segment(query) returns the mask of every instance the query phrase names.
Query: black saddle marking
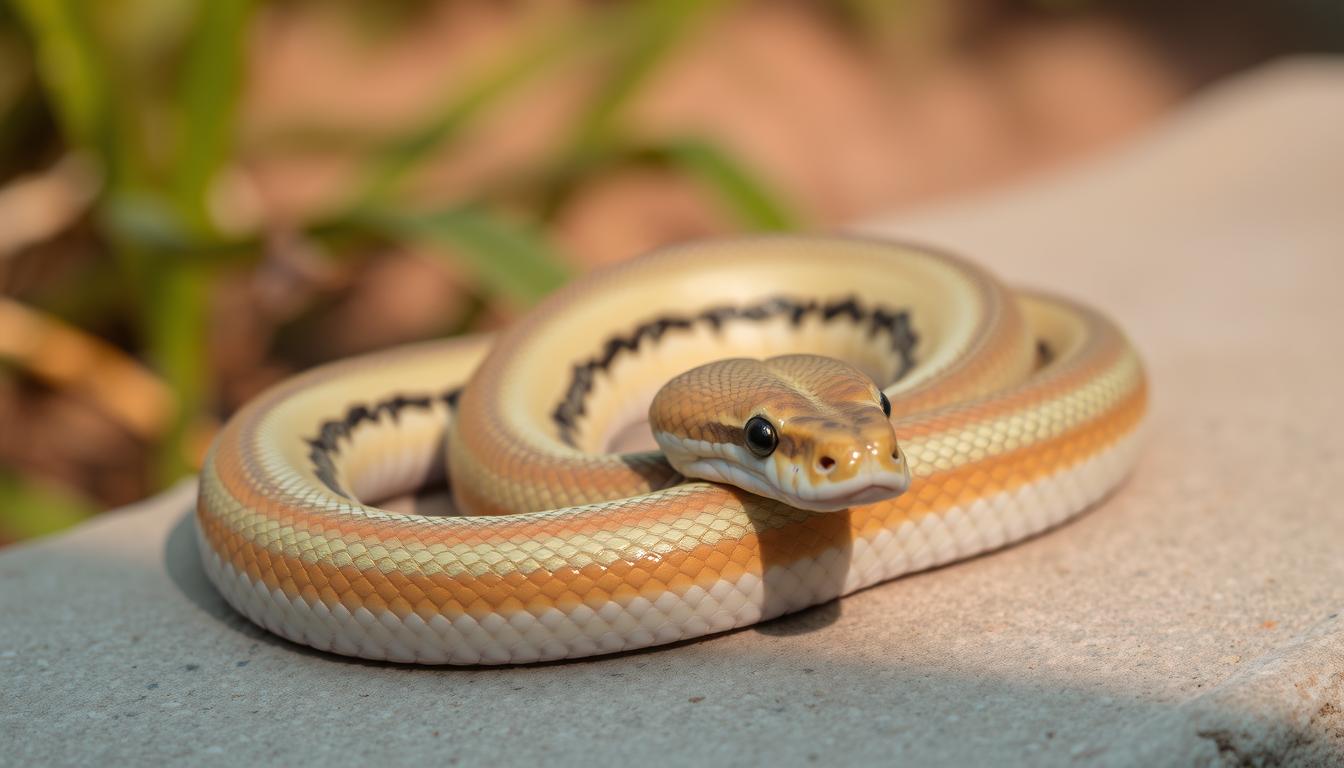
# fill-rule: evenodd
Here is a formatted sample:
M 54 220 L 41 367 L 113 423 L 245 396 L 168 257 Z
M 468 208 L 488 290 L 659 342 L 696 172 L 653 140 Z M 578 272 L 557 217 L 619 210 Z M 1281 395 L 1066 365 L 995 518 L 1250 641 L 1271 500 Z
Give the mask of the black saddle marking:
M 569 385 L 564 396 L 552 412 L 552 419 L 562 440 L 575 447 L 579 422 L 586 412 L 586 402 L 593 389 L 598 374 L 606 372 L 614 361 L 627 352 L 635 352 L 645 342 L 658 342 L 666 333 L 690 330 L 698 326 L 707 326 L 718 332 L 729 322 L 738 321 L 760 322 L 786 316 L 792 325 L 799 326 L 808 316 L 817 316 L 824 322 L 846 320 L 857 325 L 866 325 L 869 339 L 886 332 L 891 338 L 891 350 L 901 356 L 897 379 L 902 378 L 914 365 L 914 350 L 918 337 L 911 329 L 909 311 L 865 306 L 856 296 L 826 301 L 785 297 L 774 297 L 755 304 L 739 306 L 725 305 L 711 307 L 691 315 L 664 315 L 642 323 L 627 333 L 609 338 L 602 346 L 599 354 L 573 366 Z
M 436 401 L 443 403 L 451 410 L 455 408 L 461 392 L 461 387 L 456 387 L 436 396 L 398 394 L 373 404 L 358 403 L 349 406 L 343 417 L 324 421 L 319 427 L 318 436 L 304 439 L 310 448 L 309 456 L 315 476 L 331 491 L 345 498 L 350 498 L 339 486 L 334 460 L 339 454 L 341 441 L 348 439 L 355 429 L 365 422 L 379 423 L 385 417 L 397 421 L 406 409 L 426 410 L 431 409 Z

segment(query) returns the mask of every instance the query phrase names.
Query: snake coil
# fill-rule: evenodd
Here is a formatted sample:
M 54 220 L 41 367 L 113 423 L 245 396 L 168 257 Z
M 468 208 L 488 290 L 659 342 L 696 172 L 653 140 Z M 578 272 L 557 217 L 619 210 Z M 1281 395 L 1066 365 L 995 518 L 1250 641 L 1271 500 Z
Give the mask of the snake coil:
M 497 338 L 474 337 L 412 346 L 323 367 L 275 387 L 237 412 L 216 440 L 201 476 L 196 520 L 205 570 L 228 602 L 254 622 L 297 643 L 352 656 L 429 664 L 518 663 L 617 652 L 708 635 L 795 611 L 898 576 L 1002 547 L 1058 524 L 1099 501 L 1122 481 L 1134 463 L 1148 395 L 1140 359 L 1115 325 L 1087 307 L 1043 294 L 1010 292 L 977 266 L 924 248 L 859 238 L 786 236 L 699 242 L 669 249 L 587 276 L 562 289 Z M 651 447 L 642 421 L 657 388 L 682 371 L 722 357 L 826 354 L 855 366 L 881 385 L 913 480 L 900 497 L 833 512 L 806 511 L 722 484 L 684 480 L 657 451 L 615 451 L 633 441 Z M 374 505 L 443 486 L 446 479 L 463 515 L 423 515 Z M 709 402 L 685 405 L 691 421 Z

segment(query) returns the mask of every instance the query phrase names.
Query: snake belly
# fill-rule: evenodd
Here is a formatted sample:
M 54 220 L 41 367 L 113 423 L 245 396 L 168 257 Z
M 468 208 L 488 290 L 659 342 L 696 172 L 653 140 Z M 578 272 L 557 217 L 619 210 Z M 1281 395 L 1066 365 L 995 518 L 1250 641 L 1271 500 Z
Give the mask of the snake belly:
M 1117 326 L 1090 308 L 1044 294 L 1012 292 L 966 261 L 918 246 L 845 237 L 778 236 L 698 242 L 661 251 L 573 281 L 496 338 L 474 337 L 414 345 L 322 367 L 279 385 L 242 408 L 219 433 L 201 473 L 196 526 L 204 568 L 225 599 L 253 622 L 294 642 L 354 657 L 429 664 L 504 664 L 581 657 L 655 646 L 741 627 L 836 598 L 879 582 L 1005 546 L 1052 527 L 1095 504 L 1119 485 L 1135 464 L 1148 389 L 1139 357 Z M 635 426 L 661 382 L 708 359 L 810 352 L 842 358 L 873 375 L 892 401 L 892 421 L 914 478 L 909 491 L 894 499 L 835 512 L 807 512 L 727 486 L 681 479 L 657 452 L 612 449 Z M 376 504 L 446 483 L 464 515 L 430 515 L 391 511 Z

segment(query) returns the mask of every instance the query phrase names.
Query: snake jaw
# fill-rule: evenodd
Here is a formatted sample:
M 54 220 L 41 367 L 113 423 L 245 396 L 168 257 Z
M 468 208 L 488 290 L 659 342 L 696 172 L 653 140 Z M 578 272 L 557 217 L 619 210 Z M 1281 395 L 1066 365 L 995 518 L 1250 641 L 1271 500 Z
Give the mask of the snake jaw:
M 686 438 L 656 430 L 654 436 L 667 459 L 679 473 L 688 478 L 728 484 L 756 494 L 788 502 L 775 488 L 777 480 L 767 476 L 765 469 L 769 460 L 758 460 L 747 451 L 736 446 Z
M 844 483 L 824 484 L 811 487 L 811 493 L 788 502 L 793 506 L 816 511 L 832 511 L 874 503 L 899 496 L 909 488 L 911 478 L 908 469 L 902 461 L 897 469 L 880 468 L 865 472 L 860 476 Z
M 823 455 L 840 455 L 830 466 L 821 469 L 817 461 L 812 461 L 812 468 L 801 466 L 801 462 L 782 459 L 777 463 L 789 470 L 791 494 L 779 500 L 799 508 L 814 511 L 833 511 L 874 503 L 899 496 L 909 488 L 911 476 L 903 455 L 895 448 L 887 448 L 885 443 L 868 443 L 861 448 L 850 448 L 845 451 L 827 450 Z M 815 456 L 821 449 L 815 449 L 808 457 Z
M 813 473 L 784 456 L 757 458 L 738 446 L 684 439 L 666 432 L 656 432 L 655 437 L 667 458 L 682 475 L 691 478 L 727 484 L 796 508 L 820 512 L 829 512 L 879 502 L 899 495 L 909 489 L 910 473 L 902 455 L 897 451 L 884 452 L 876 444 L 853 450 L 841 466 L 846 478 L 832 483 L 823 478 L 819 483 Z

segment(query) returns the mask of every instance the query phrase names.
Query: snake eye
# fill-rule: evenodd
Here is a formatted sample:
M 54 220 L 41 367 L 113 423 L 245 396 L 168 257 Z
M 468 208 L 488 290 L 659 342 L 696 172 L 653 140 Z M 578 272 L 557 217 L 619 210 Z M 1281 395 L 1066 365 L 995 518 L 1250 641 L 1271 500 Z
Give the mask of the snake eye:
M 759 416 L 754 416 L 747 421 L 744 428 L 744 434 L 746 445 L 753 454 L 762 458 L 769 456 L 777 447 L 778 439 L 775 429 L 769 421 Z
M 879 391 L 879 403 L 884 413 L 887 417 L 891 417 L 892 407 L 890 401 L 883 391 Z

